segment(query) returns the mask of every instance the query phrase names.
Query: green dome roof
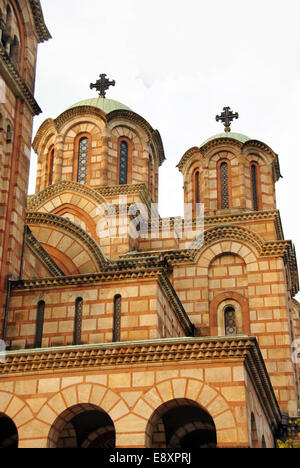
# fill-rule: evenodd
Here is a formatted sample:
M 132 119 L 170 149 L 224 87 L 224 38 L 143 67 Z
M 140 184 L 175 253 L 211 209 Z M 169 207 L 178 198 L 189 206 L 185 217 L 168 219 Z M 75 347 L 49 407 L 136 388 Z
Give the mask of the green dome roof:
M 69 109 L 82 106 L 90 106 L 98 108 L 107 114 L 108 114 L 113 111 L 118 110 L 126 110 L 133 111 L 129 107 L 119 102 L 114 100 L 108 99 L 101 97 L 97 97 L 99 98 L 92 98 L 84 100 L 81 101 L 71 106 Z
M 234 139 L 239 141 L 242 143 L 246 143 L 246 142 L 251 140 L 252 139 L 247 136 L 239 133 L 226 132 L 219 134 L 213 136 L 208 139 L 203 143 L 200 146 L 200 148 L 209 142 L 215 140 L 215 139 L 228 138 Z

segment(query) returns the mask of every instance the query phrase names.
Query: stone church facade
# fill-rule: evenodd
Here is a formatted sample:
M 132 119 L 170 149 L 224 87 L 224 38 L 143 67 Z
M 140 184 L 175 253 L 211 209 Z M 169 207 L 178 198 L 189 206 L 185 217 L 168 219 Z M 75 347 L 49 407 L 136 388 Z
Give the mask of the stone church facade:
M 41 112 L 33 96 L 37 43 L 50 38 L 38 0 L 1 2 L 0 70 L 6 98 L 0 105 L 1 206 L 0 217 L 0 314 L 2 339 L 8 347 L 0 365 L 0 447 L 69 448 L 140 447 L 167 448 L 234 447 L 273 448 L 282 428 L 283 415 L 294 419 L 298 412 L 299 388 L 299 368 L 292 345 L 300 338 L 299 304 L 294 298 L 299 289 L 296 257 L 293 243 L 284 239 L 279 212 L 276 207 L 275 185 L 280 176 L 278 155 L 263 142 L 227 130 L 188 150 L 177 164 L 184 180 L 184 202 L 191 216 L 184 228 L 180 218 L 161 219 L 157 211 L 159 170 L 165 159 L 163 144 L 159 133 L 141 116 L 125 105 L 102 96 L 76 103 L 56 118 L 45 120 L 35 136 L 32 147 L 39 157 L 35 195 L 26 197 L 33 115 Z

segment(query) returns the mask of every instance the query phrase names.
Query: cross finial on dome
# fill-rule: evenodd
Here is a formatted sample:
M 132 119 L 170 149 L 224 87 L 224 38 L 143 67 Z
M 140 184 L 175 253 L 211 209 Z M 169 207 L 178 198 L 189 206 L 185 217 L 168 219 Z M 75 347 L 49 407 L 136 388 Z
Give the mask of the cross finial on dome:
M 91 83 L 90 85 L 90 89 L 97 88 L 95 89 L 99 92 L 99 96 L 105 98 L 106 92 L 109 88 L 111 86 L 115 86 L 115 81 L 109 81 L 106 74 L 102 74 L 101 73 L 99 81 L 98 79 L 95 84 Z
M 229 132 L 231 131 L 230 126 L 231 122 L 236 118 L 237 119 L 239 118 L 239 114 L 237 113 L 233 113 L 230 108 L 231 107 L 224 107 L 223 110 L 224 111 L 220 116 L 216 116 L 216 121 L 222 121 L 225 127 L 225 132 Z

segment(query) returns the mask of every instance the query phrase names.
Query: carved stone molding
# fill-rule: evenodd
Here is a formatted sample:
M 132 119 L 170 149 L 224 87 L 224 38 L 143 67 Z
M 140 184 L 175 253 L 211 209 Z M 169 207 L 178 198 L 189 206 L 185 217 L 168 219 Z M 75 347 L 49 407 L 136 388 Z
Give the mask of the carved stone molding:
M 9 57 L 0 41 L 0 74 L 7 83 L 15 95 L 25 101 L 33 115 L 38 115 L 42 112 L 39 106 L 35 100 L 32 92 Z
M 98 266 L 100 271 L 102 267 L 108 260 L 96 242 L 92 238 L 92 237 L 81 228 L 70 221 L 69 220 L 53 214 L 36 212 L 28 212 L 26 218 L 26 222 L 29 226 L 34 225 L 39 225 L 37 226 L 45 225 L 60 228 L 68 232 L 73 236 L 79 241 L 83 243 L 91 253 L 92 257 L 95 261 Z
M 93 200 L 100 205 L 107 202 L 100 192 L 93 189 L 86 185 L 75 182 L 67 181 L 63 181 L 52 185 L 46 188 L 42 191 L 36 195 L 28 197 L 27 208 L 28 212 L 32 212 L 36 211 L 46 202 L 54 197 L 69 191 L 73 191 L 76 193 L 85 195 Z
M 39 42 L 43 42 L 48 40 L 52 38 L 46 26 L 43 15 L 41 5 L 39 0 L 29 0 L 29 4 L 30 4 L 34 20 L 36 30 L 39 41 Z
M 68 371 L 83 372 L 89 370 L 101 370 L 113 368 L 148 366 L 160 364 L 162 369 L 164 364 L 169 365 L 173 363 L 178 367 L 193 363 L 208 363 L 226 365 L 226 362 L 244 363 L 273 430 L 277 428 L 281 420 L 281 414 L 256 338 L 247 336 L 239 336 L 230 338 L 182 338 L 111 344 L 105 344 L 78 346 L 21 351 L 7 351 L 5 363 L 0 364 L 0 376 L 4 377 L 11 376 L 23 376 L 49 374 L 53 375 Z
M 32 233 L 29 228 L 26 235 L 26 244 L 30 249 L 38 258 L 51 274 L 56 277 L 65 276 L 64 272 L 63 272 L 48 253 L 42 246 Z

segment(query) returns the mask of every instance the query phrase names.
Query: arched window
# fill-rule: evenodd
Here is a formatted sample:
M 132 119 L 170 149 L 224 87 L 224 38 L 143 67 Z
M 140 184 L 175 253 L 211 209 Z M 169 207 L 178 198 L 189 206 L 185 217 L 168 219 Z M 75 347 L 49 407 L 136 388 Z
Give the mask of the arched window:
M 34 347 L 37 348 L 41 348 L 42 346 L 43 331 L 44 323 L 45 301 L 40 301 L 38 304 L 37 314 L 36 327 L 36 331 Z
M 229 192 L 229 172 L 228 163 L 224 161 L 220 164 L 219 171 L 219 175 L 220 197 L 220 202 L 219 204 L 221 209 L 229 209 L 230 207 Z
M 149 154 L 148 165 L 148 188 L 151 195 L 153 194 L 153 185 L 154 187 L 153 179 L 154 175 L 153 170 L 154 172 L 153 160 L 151 154 Z
M 87 137 L 83 137 L 79 140 L 78 153 L 78 165 L 77 178 L 77 182 L 78 182 L 82 184 L 86 184 L 87 182 L 88 157 L 89 151 L 89 140 Z
M 10 121 L 8 121 L 6 129 L 6 143 L 11 143 L 13 139 L 13 129 L 11 124 Z
M 82 298 L 78 298 L 76 300 L 75 307 L 75 311 L 74 332 L 74 345 L 80 345 L 81 343 L 82 320 L 83 312 L 83 300 Z
M 127 141 L 122 139 L 119 144 L 119 185 L 123 185 L 128 183 L 128 167 L 129 147 Z
M 54 148 L 50 149 L 50 150 L 48 154 L 47 173 L 47 186 L 48 186 L 52 185 L 53 181 L 53 176 L 54 158 Z
M 237 326 L 236 321 L 235 310 L 232 306 L 228 306 L 227 308 L 226 306 L 224 313 L 225 331 L 225 335 L 228 336 L 233 336 L 237 334 Z
M 116 295 L 114 298 L 114 308 L 113 329 L 113 342 L 119 342 L 121 338 L 121 305 L 122 299 L 121 295 Z
M 259 208 L 258 203 L 258 188 L 257 184 L 258 180 L 258 175 L 257 173 L 258 169 L 256 163 L 252 163 L 251 166 L 251 181 L 252 195 L 253 207 L 254 211 L 258 211 Z
M 197 170 L 194 175 L 194 214 L 196 217 L 201 215 L 200 214 L 200 174 L 199 170 Z

